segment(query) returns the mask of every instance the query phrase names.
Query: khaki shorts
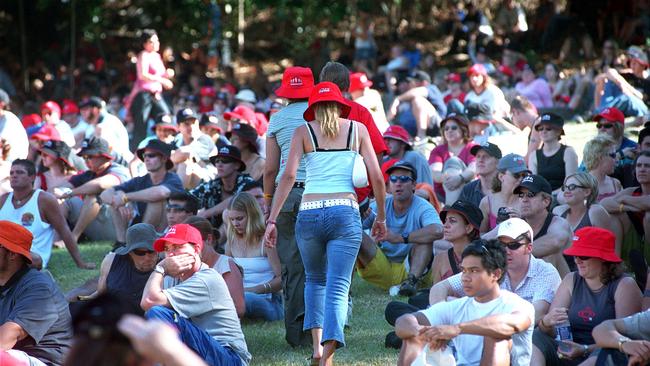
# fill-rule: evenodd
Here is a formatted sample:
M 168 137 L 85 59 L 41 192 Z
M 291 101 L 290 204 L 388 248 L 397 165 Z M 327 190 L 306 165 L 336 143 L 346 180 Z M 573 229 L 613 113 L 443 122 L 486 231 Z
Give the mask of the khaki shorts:
M 402 262 L 390 262 L 381 249 L 377 247 L 376 255 L 366 267 L 362 267 L 357 261 L 357 271 L 361 278 L 387 291 L 392 286 L 401 284 L 408 276 L 407 265 L 408 257 Z M 418 286 L 422 288 L 431 286 L 432 282 L 432 272 L 428 271 L 421 279 Z

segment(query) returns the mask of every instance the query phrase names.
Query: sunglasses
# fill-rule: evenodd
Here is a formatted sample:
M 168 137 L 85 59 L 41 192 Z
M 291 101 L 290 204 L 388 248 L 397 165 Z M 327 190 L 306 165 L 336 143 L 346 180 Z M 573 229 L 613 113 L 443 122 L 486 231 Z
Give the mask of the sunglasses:
M 530 192 L 522 192 L 518 194 L 518 197 L 521 199 L 525 197 L 529 198 L 534 198 L 537 194 L 538 193 L 528 191 Z
M 597 129 L 609 129 L 613 128 L 614 125 L 612 124 L 607 124 L 609 123 L 603 124 L 597 123 L 596 125 Z
M 499 241 L 501 245 L 505 246 L 508 249 L 514 251 L 525 245 L 529 244 L 528 243 L 516 242 L 504 243 L 506 242 Z
M 155 251 L 145 250 L 137 250 L 137 249 L 130 252 L 134 254 L 135 255 L 141 257 L 146 255 L 155 253 Z
M 166 207 L 166 211 L 169 212 L 188 212 L 185 208 L 184 206 L 176 205 L 167 205 Z
M 444 131 L 451 131 L 449 130 L 453 131 L 458 130 L 459 127 L 455 125 L 450 125 L 452 126 L 446 126 L 444 127 Z
M 390 181 L 393 183 L 395 183 L 399 181 L 401 183 L 405 183 L 410 181 L 414 181 L 414 179 L 412 177 L 403 175 L 399 176 L 393 175 L 390 176 Z
M 550 126 L 537 125 L 536 127 L 535 125 L 535 130 L 539 132 L 540 131 L 552 131 L 556 129 Z
M 570 184 L 568 185 L 563 185 L 562 187 L 562 191 L 569 191 L 571 192 L 578 188 L 586 189 L 587 187 L 580 185 L 574 184 Z
M 161 156 L 160 154 L 150 153 L 144 153 L 143 156 L 143 158 L 156 158 Z
M 579 260 L 586 261 L 591 259 L 594 257 L 584 256 L 576 256 L 576 258 L 581 259 Z
M 529 173 L 527 172 L 522 172 L 518 173 L 511 173 L 513 177 L 517 179 L 521 179 L 529 175 Z

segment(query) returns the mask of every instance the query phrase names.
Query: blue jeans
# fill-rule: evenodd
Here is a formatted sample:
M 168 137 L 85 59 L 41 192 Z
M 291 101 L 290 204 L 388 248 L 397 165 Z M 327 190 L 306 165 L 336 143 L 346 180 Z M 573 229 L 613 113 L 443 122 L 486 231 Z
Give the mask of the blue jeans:
M 259 294 L 251 292 L 244 292 L 246 310 L 245 313 L 245 317 L 250 318 L 260 318 L 269 321 L 274 321 L 283 319 L 284 315 L 282 298 L 278 293 L 268 294 Z
M 345 345 L 343 332 L 347 316 L 348 302 L 348 295 L 353 267 L 360 247 L 362 231 L 360 217 L 358 210 L 348 206 L 336 206 L 324 208 L 299 211 L 296 226 L 296 239 L 304 265 L 306 274 L 305 293 L 305 315 L 303 329 L 323 328 L 322 342 L 334 340 L 341 346 Z
M 221 366 L 239 366 L 243 365 L 241 359 L 235 351 L 228 347 L 223 346 L 213 338 L 204 330 L 199 328 L 188 319 L 181 317 L 172 309 L 162 306 L 154 306 L 145 313 L 146 319 L 158 319 L 174 326 L 178 329 L 181 341 L 205 360 L 208 365 Z
M 598 113 L 609 107 L 614 107 L 620 110 L 626 117 L 633 116 L 635 117 L 647 115 L 649 111 L 648 108 L 642 100 L 634 96 L 630 96 L 622 93 L 622 90 L 615 84 L 608 80 L 604 83 L 603 94 L 601 98 L 600 106 L 596 106 Z

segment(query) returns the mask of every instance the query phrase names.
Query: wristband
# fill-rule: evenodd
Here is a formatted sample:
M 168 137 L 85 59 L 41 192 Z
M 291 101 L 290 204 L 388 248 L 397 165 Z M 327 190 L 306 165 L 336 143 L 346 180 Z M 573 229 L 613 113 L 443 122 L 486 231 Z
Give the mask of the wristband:
M 267 226 L 268 225 L 273 224 L 271 225 L 276 225 L 276 221 L 274 220 L 270 220 L 270 219 L 266 221 Z
M 380 224 L 384 224 L 386 223 L 386 219 L 382 220 L 375 220 L 375 222 Z
M 625 206 L 622 202 L 619 206 L 619 212 L 622 213 L 624 212 L 624 206 Z
M 262 196 L 266 199 L 272 199 L 273 197 L 273 195 L 271 194 L 265 194 Z
M 128 197 L 127 197 L 125 193 L 122 197 L 122 202 L 123 204 L 127 204 L 129 201 Z

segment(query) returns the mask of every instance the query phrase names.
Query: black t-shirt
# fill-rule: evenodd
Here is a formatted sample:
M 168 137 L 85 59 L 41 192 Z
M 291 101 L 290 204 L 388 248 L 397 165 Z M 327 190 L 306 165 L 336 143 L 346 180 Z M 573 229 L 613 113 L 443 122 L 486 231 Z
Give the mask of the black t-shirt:
M 72 186 L 76 188 L 92 180 L 105 175 L 110 174 L 114 175 L 119 179 L 120 183 L 123 183 L 130 179 L 130 175 L 128 169 L 121 165 L 117 164 L 113 162 L 103 173 L 97 174 L 95 172 L 88 170 L 75 175 L 70 178 L 69 181 Z
M 48 365 L 61 365 L 71 345 L 73 336 L 71 318 L 67 302 L 57 286 L 49 276 L 34 269 L 25 268 L 15 274 L 6 285 L 0 287 L 0 324 L 13 321 L 29 334 L 26 338 L 18 342 L 13 348 L 24 352 L 42 361 Z
M 647 106 L 650 101 L 650 79 L 639 78 L 635 75 L 631 73 L 624 73 L 620 75 L 628 82 L 628 83 L 643 94 L 643 101 Z

